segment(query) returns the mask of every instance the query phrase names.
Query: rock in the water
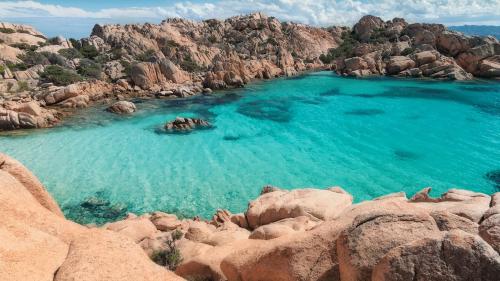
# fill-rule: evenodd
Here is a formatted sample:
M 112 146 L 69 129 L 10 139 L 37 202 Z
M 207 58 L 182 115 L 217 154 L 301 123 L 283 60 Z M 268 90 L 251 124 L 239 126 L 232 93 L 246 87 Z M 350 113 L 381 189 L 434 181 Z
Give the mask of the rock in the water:
M 188 132 L 196 129 L 205 128 L 209 128 L 212 126 L 209 122 L 202 119 L 196 118 L 191 118 L 177 117 L 176 119 L 165 124 L 164 128 L 168 131 L 171 132 Z
M 113 113 L 120 114 L 130 114 L 136 111 L 137 109 L 134 103 L 127 101 L 118 101 L 106 109 L 109 111 Z

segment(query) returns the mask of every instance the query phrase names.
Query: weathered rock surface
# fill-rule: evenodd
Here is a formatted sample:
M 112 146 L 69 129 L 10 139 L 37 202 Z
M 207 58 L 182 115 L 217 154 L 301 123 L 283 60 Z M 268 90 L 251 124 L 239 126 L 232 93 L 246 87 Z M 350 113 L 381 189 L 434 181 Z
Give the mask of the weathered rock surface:
M 130 114 L 136 111 L 137 110 L 135 104 L 131 102 L 125 101 L 118 101 L 106 109 L 109 111 L 113 113 L 120 114 Z
M 176 119 L 165 124 L 164 128 L 168 131 L 173 132 L 187 132 L 191 131 L 195 129 L 204 128 L 208 128 L 212 126 L 209 122 L 202 119 L 197 118 L 193 118 L 177 117 Z
M 372 16 L 364 16 L 355 24 L 351 33 L 346 33 L 350 38 L 348 45 L 352 52 L 341 53 L 334 66 L 337 72 L 353 76 L 382 75 L 394 75 L 410 77 L 416 77 L 423 76 L 437 79 L 458 80 L 468 80 L 475 76 L 489 78 L 500 78 L 500 66 L 499 61 L 500 49 L 498 40 L 492 37 L 466 36 L 458 32 L 448 30 L 441 24 L 408 24 L 402 19 L 396 18 L 391 21 L 384 22 L 380 18 Z M 366 62 L 371 60 L 371 63 L 360 63 L 361 59 Z M 387 68 L 387 72 L 380 71 Z
M 0 173 L 0 214 L 2 220 L 0 227 L 0 280 L 24 281 L 53 280 L 90 280 L 94 281 L 107 280 L 162 280 L 185 280 L 163 268 L 154 264 L 137 244 L 125 236 L 107 230 L 89 229 L 67 220 L 63 216 L 55 203 L 35 177 L 16 161 L 1 154 Z
M 250 202 L 246 215 L 250 228 L 254 229 L 262 225 L 264 225 L 284 219 L 305 216 L 313 220 L 331 220 L 337 218 L 340 213 L 352 204 L 352 196 L 342 190 L 337 188 L 337 189 L 320 190 L 316 189 L 304 189 L 288 191 L 286 190 L 279 190 L 263 194 L 255 200 Z
M 500 271 L 499 242 L 500 193 L 490 196 L 464 190 L 451 189 L 438 198 L 429 197 L 429 189 L 425 189 L 408 200 L 404 193 L 396 193 L 353 205 L 351 196 L 338 187 L 326 190 L 304 189 L 289 191 L 269 186 L 264 188 L 261 196 L 252 203 L 246 213 L 233 215 L 226 210 L 218 210 L 211 221 L 181 220 L 175 216 L 159 212 L 137 216 L 131 214 L 125 219 L 97 228 L 84 227 L 64 219 L 58 207 L 35 177 L 16 161 L 1 154 L 0 161 L 0 214 L 2 221 L 0 225 L 0 280 L 183 280 L 179 275 L 190 280 L 268 281 L 317 280 L 496 280 Z M 177 275 L 151 262 L 148 257 L 169 249 L 166 244 L 174 232 L 181 232 L 181 238 L 175 244 L 182 258 L 175 271 Z
M 387 280 L 419 280 L 494 280 L 500 276 L 500 256 L 482 239 L 476 236 L 458 230 L 449 232 L 442 232 L 434 237 L 428 237 L 405 244 L 390 250 L 378 264 L 374 269 L 370 280 L 376 281 Z

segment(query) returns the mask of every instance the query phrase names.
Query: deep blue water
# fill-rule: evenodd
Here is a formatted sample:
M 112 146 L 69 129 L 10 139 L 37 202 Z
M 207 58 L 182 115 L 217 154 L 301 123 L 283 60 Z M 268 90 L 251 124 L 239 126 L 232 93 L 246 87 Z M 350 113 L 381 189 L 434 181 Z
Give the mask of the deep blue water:
M 436 196 L 454 186 L 489 193 L 495 192 L 500 185 L 486 175 L 500 169 L 500 83 L 487 81 L 462 83 L 381 78 L 371 79 L 350 79 L 338 77 L 328 72 L 319 72 L 298 77 L 251 84 L 246 88 L 183 100 L 161 100 L 137 101 L 139 112 L 131 117 L 120 117 L 104 111 L 102 107 L 88 109 L 67 120 L 61 127 L 0 136 L 0 150 L 20 160 L 38 176 L 71 218 L 86 222 L 107 220 L 128 211 L 140 213 L 157 209 L 183 216 L 211 216 L 217 208 L 227 208 L 234 212 L 244 211 L 248 201 L 256 197 L 263 186 L 269 184 L 285 188 L 342 186 L 359 201 L 402 190 L 410 194 L 431 185 Z M 187 134 L 165 134 L 160 129 L 164 123 L 177 116 L 190 116 L 208 119 L 216 127 Z

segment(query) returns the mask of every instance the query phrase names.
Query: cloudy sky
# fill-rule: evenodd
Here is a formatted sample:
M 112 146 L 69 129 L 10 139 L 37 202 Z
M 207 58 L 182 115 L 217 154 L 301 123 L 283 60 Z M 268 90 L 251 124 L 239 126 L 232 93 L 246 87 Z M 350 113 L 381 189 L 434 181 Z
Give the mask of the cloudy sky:
M 167 17 L 180 17 L 198 20 L 210 18 L 223 18 L 258 11 L 286 20 L 305 23 L 318 26 L 339 25 L 352 25 L 362 16 L 368 14 L 378 15 L 385 19 L 390 19 L 394 17 L 403 17 L 412 22 L 436 22 L 448 25 L 478 24 L 495 25 L 500 25 L 500 0 L 339 0 L 194 0 L 190 1 L 168 0 L 52 0 L 24 1 L 12 1 L 0 0 L 0 21 L 32 24 L 49 36 L 62 35 L 68 37 L 87 37 L 94 23 L 115 23 L 158 22 Z

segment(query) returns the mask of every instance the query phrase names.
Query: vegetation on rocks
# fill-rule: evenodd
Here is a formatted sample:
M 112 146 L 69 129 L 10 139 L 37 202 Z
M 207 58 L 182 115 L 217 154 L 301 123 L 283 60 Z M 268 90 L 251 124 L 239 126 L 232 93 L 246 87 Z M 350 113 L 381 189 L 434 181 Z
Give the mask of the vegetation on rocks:
M 170 270 L 174 271 L 183 260 L 181 253 L 179 249 L 176 245 L 176 241 L 180 240 L 183 236 L 183 233 L 179 230 L 175 230 L 171 232 L 171 237 L 164 242 L 165 246 L 165 249 L 154 251 L 151 257 L 152 260 L 159 265 L 167 267 Z
M 334 60 L 338 58 L 344 57 L 348 57 L 352 56 L 354 47 L 358 44 L 358 41 L 354 39 L 353 33 L 348 31 L 344 31 L 341 36 L 342 40 L 343 40 L 339 47 L 330 49 L 327 54 L 321 54 L 319 58 L 323 63 L 328 64 L 332 62 Z
M 9 28 L 0 28 L 0 33 L 2 33 L 11 34 L 17 32 L 13 29 Z
M 58 51 L 59 54 L 68 59 L 73 60 L 71 59 L 83 58 L 83 56 L 77 49 L 73 48 L 65 48 L 67 49 L 62 49 Z
M 50 65 L 45 68 L 44 72 L 41 73 L 41 77 L 44 81 L 54 83 L 55 85 L 64 86 L 72 84 L 83 80 L 81 76 L 74 72 L 57 65 Z
M 89 59 L 82 59 L 77 69 L 78 74 L 82 75 L 84 77 L 91 78 L 100 79 L 102 74 L 102 68 L 100 64 Z

